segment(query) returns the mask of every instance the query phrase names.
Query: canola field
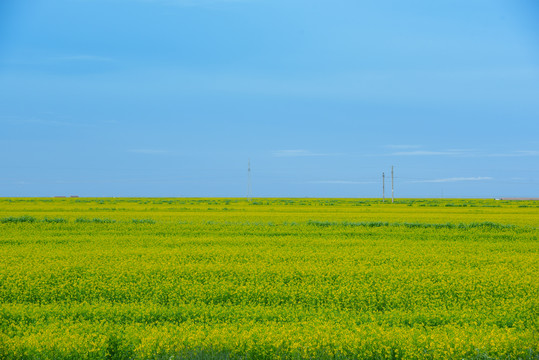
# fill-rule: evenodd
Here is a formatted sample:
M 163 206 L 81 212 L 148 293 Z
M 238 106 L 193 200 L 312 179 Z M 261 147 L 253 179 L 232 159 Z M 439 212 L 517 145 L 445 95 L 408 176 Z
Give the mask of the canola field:
M 0 198 L 0 359 L 445 359 L 539 359 L 539 202 L 524 201 L 408 199 L 394 202 L 364 199 L 255 199 L 250 203 L 243 199 Z

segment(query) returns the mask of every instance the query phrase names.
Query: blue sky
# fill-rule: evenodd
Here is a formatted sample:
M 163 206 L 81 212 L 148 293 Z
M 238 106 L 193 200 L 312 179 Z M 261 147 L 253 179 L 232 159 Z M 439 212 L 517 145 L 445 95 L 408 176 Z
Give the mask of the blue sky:
M 539 196 L 539 5 L 533 0 L 346 1 L 286 0 L 3 0 L 0 9 L 0 196 L 246 196 L 247 162 L 251 158 L 254 197 L 381 197 L 381 172 L 388 176 L 395 165 L 395 197 L 466 197 Z

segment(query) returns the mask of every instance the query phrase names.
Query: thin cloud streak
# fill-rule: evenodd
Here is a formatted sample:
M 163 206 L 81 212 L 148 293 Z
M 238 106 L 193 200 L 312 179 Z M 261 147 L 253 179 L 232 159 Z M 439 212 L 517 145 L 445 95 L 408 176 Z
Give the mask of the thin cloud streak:
M 83 64 L 88 65 L 92 62 L 94 65 L 101 64 L 101 65 L 114 63 L 118 60 L 110 57 L 81 54 L 77 54 L 75 55 L 64 55 L 47 57 L 15 58 L 7 59 L 6 62 L 11 65 L 36 66 L 48 66 L 62 64 L 69 64 L 73 65 L 78 64 Z
M 92 127 L 95 125 L 70 121 L 54 120 L 38 118 L 30 117 L 31 118 L 11 117 L 0 117 L 0 122 L 6 122 L 14 124 L 22 124 L 41 125 L 55 127 Z
M 273 152 L 272 155 L 275 157 L 304 157 L 323 156 L 329 156 L 336 155 L 338 154 L 320 153 L 314 153 L 310 151 L 302 149 L 296 149 L 292 150 L 278 150 Z
M 500 153 L 490 154 L 487 156 L 492 157 L 516 157 L 535 156 L 539 156 L 539 151 L 537 150 L 518 150 L 520 151 L 515 151 L 508 153 Z
M 450 149 L 448 150 L 435 151 L 427 150 L 400 151 L 389 154 L 391 156 L 447 156 L 470 157 L 516 157 L 539 156 L 539 150 L 522 150 L 514 151 L 503 153 L 491 153 L 470 149 Z
M 369 181 L 358 181 L 340 180 L 323 180 L 319 181 L 311 181 L 307 183 L 316 184 L 339 184 L 348 185 L 367 184 L 376 184 L 379 182 Z
M 395 152 L 389 155 L 398 156 L 426 156 L 447 155 L 464 155 L 464 153 L 459 151 L 434 151 L 419 150 L 415 151 L 407 151 Z
M 421 150 L 399 151 L 383 154 L 378 154 L 374 153 L 370 154 L 348 154 L 349 157 L 350 155 L 366 157 L 381 156 L 435 156 L 470 157 L 478 158 L 497 157 L 530 157 L 539 156 L 539 150 L 521 150 L 502 153 L 491 153 L 484 151 L 473 149 L 450 149 L 446 150 Z M 305 157 L 348 155 L 342 153 L 318 153 L 303 149 L 285 149 L 271 152 L 274 157 Z M 421 147 L 414 145 L 387 145 L 386 148 L 406 148 L 411 149 Z
M 247 3 L 254 2 L 251 0 L 136 0 L 139 2 L 151 4 L 156 4 L 172 6 L 195 7 L 204 7 L 218 4 L 229 3 Z
M 133 153 L 139 154 L 156 155 L 160 155 L 169 154 L 169 151 L 165 150 L 157 149 L 129 149 L 128 152 Z
M 439 183 L 452 182 L 473 181 L 484 181 L 493 180 L 493 178 L 491 177 L 454 177 L 452 178 L 433 179 L 429 180 L 422 180 L 410 181 L 410 183 Z
M 391 145 L 386 145 L 385 148 L 394 149 L 396 150 L 401 149 L 401 150 L 408 149 L 417 149 L 422 147 L 419 145 L 405 145 L 389 144 Z
M 73 55 L 69 56 L 61 56 L 49 58 L 49 60 L 56 61 L 66 62 L 73 61 L 96 62 L 110 62 L 114 61 L 114 59 L 107 57 L 98 56 L 90 55 Z

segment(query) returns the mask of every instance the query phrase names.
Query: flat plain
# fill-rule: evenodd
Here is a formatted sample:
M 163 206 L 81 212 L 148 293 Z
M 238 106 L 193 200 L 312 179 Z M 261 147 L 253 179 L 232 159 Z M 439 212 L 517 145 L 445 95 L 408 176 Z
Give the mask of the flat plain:
M 239 199 L 64 198 L 4 198 L 0 200 L 0 359 L 461 359 L 539 359 L 539 203 L 535 201 L 504 201 L 473 199 L 400 199 L 394 203 L 373 199 Z

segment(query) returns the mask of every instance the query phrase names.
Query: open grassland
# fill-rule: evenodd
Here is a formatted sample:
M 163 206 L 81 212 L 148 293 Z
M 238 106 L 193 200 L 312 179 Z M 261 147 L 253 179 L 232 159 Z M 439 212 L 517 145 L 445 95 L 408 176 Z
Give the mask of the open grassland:
M 251 203 L 236 199 L 80 199 L 0 199 L 0 359 L 402 359 L 539 359 L 538 309 L 539 287 L 539 203 L 484 200 L 401 200 L 393 204 L 376 200 L 340 199 L 256 199 Z

